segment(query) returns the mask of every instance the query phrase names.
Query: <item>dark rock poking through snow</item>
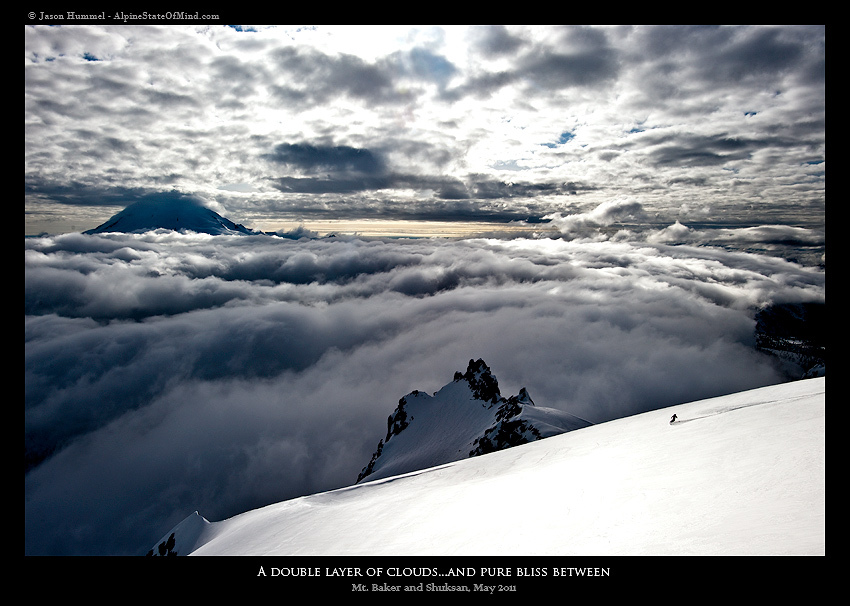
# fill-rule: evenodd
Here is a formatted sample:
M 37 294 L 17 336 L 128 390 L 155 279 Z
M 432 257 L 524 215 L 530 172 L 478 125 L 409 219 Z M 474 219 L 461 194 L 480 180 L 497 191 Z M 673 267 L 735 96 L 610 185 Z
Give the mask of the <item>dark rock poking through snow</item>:
M 825 376 L 827 330 L 828 326 L 824 303 L 786 303 L 767 306 L 756 314 L 756 346 L 759 351 L 776 357 L 788 379 L 793 380 Z
M 470 360 L 465 372 L 455 372 L 453 381 L 432 395 L 416 390 L 400 399 L 394 412 L 387 418 L 387 434 L 379 442 L 371 459 L 358 475 L 357 482 L 396 475 L 502 450 L 590 425 L 590 423 L 563 411 L 535 406 L 525 387 L 517 395 L 506 398 L 501 395 L 497 379 L 483 360 Z

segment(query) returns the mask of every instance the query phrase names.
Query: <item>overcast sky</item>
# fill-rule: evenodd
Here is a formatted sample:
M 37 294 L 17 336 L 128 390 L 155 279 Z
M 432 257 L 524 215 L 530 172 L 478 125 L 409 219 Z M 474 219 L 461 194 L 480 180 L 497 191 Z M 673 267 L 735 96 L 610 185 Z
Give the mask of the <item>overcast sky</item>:
M 282 219 L 418 218 L 459 220 L 516 219 L 586 211 L 610 200 L 629 198 L 664 223 L 714 220 L 804 224 L 823 223 L 825 167 L 825 28 L 821 26 L 752 27 L 672 26 L 561 27 L 551 26 L 398 27 L 382 26 L 234 27 L 216 25 L 25 26 L 25 184 L 27 233 L 75 231 L 94 227 L 141 195 L 171 190 L 202 197 L 216 210 L 245 225 L 269 228 Z

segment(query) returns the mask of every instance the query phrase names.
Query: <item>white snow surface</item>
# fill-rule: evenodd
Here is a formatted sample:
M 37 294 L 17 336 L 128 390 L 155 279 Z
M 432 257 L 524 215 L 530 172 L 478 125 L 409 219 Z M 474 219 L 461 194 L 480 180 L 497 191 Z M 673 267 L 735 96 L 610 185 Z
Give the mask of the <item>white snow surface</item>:
M 195 512 L 161 539 L 174 532 L 178 553 L 196 555 L 701 555 L 825 555 L 825 376 L 688 403 L 587 427 L 490 454 L 282 502 L 211 523 Z
M 419 391 L 413 392 L 404 397 L 407 427 L 383 443 L 382 453 L 375 462 L 372 471 L 362 481 L 370 481 L 428 468 L 469 457 L 471 451 L 476 448 L 476 439 L 483 437 L 488 429 L 498 427 L 497 410 L 508 401 L 502 397 L 496 402 L 488 402 L 476 399 L 469 383 L 462 379 L 448 384 L 432 395 Z M 522 391 L 517 400 L 521 412 L 508 420 L 525 422 L 540 433 L 541 439 L 590 425 L 588 422 L 560 410 L 536 406 L 526 392 Z M 525 431 L 526 440 L 532 441 L 537 438 Z

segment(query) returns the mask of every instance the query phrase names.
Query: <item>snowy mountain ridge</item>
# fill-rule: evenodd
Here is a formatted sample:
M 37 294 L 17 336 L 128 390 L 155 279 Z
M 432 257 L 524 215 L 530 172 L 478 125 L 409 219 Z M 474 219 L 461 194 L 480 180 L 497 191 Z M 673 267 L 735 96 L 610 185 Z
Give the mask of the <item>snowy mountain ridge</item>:
M 404 555 L 825 555 L 825 376 L 775 385 L 684 404 L 594 425 L 492 453 L 273 504 L 213 523 L 194 512 L 164 536 L 150 554 L 175 555 Z
M 388 418 L 386 436 L 379 443 L 371 460 L 358 476 L 357 482 L 388 477 L 504 449 L 591 425 L 587 421 L 556 409 L 536 407 L 525 388 L 521 389 L 518 395 L 506 398 L 501 395 L 497 380 L 483 359 L 470 360 L 465 373 L 456 372 L 453 381 L 432 395 L 417 390 L 400 399 L 397 408 Z

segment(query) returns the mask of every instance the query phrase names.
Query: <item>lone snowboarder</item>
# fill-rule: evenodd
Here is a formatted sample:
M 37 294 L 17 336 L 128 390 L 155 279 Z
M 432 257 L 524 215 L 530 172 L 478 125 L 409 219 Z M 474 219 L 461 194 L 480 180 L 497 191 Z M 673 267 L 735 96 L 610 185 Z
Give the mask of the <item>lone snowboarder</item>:
M 670 423 L 671 424 L 672 424 L 676 421 L 677 417 L 677 415 L 675 414 L 671 416 Z

